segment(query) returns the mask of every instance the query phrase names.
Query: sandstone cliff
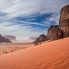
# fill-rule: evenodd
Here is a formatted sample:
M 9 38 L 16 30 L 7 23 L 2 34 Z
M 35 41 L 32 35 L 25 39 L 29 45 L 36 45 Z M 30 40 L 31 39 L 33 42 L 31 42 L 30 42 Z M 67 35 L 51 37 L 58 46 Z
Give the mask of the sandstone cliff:
M 60 39 L 65 37 L 69 37 L 69 5 L 65 6 L 61 9 L 61 10 L 60 14 L 59 25 L 54 25 L 49 28 L 48 31 L 47 37 L 49 40 L 53 40 Z
M 59 25 L 53 25 L 49 28 L 48 29 L 47 37 L 44 37 L 44 35 L 42 35 L 35 40 L 34 43 L 37 43 L 35 44 L 48 40 L 55 40 L 60 39 L 65 37 L 69 37 L 69 5 L 65 6 L 61 9 L 59 21 Z
M 60 28 L 59 30 L 59 26 L 57 25 L 52 25 L 48 30 L 47 39 L 50 40 L 55 40 L 63 38 L 63 32 Z
M 64 37 L 68 37 L 69 35 L 69 5 L 65 6 L 61 9 L 59 22 L 59 26 L 62 31 L 63 31 L 64 35 Z

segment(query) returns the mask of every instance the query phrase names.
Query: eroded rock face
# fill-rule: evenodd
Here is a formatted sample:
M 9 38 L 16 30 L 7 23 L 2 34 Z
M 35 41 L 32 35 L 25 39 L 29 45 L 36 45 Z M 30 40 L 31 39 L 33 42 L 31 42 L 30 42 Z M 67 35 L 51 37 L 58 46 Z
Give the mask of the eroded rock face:
M 47 36 L 48 40 L 55 40 L 63 38 L 63 32 L 61 29 L 60 30 L 58 25 L 53 25 L 48 29 L 48 32 Z
M 68 5 L 66 6 L 65 6 L 61 9 L 59 22 L 59 27 L 63 32 L 64 33 L 64 37 L 68 37 L 69 35 L 69 5 Z
M 12 42 L 8 39 L 1 36 L 3 35 L 0 35 L 0 43 L 10 43 Z
M 60 25 L 53 25 L 48 29 L 48 33 L 46 39 L 47 40 L 55 40 L 60 39 L 65 37 L 69 37 L 69 5 L 65 6 L 61 9 L 60 15 L 59 24 Z M 44 38 L 46 37 L 43 35 L 39 35 L 41 36 L 37 38 L 34 43 L 37 44 L 46 40 Z
M 60 15 L 59 24 L 60 25 L 55 25 L 51 26 L 48 30 L 48 35 L 47 36 L 49 40 L 54 40 L 66 37 L 69 37 L 69 5 L 65 6 L 61 9 Z
M 41 44 L 41 42 L 43 42 L 47 40 L 47 36 L 43 34 L 39 36 L 34 42 L 35 45 Z
M 16 39 L 16 37 L 11 35 L 5 35 L 4 37 L 12 41 L 15 41 Z

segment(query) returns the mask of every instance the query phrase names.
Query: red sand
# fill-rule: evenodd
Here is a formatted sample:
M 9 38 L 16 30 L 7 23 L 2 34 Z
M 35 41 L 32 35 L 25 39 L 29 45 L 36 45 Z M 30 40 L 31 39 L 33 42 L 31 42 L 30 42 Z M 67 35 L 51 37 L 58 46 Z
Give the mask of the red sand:
M 65 39 L 58 40 L 50 42 L 44 42 L 43 44 L 29 48 L 26 48 L 28 49 L 18 51 L 4 55 L 0 56 L 0 69 L 69 69 L 69 38 L 65 38 Z

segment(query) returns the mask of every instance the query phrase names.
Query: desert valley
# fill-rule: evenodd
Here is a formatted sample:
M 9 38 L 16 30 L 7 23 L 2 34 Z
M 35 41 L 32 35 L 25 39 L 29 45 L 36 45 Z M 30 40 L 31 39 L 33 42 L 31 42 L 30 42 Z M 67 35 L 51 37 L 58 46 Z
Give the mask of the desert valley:
M 35 40 L 30 43 L 13 43 L 11 40 L 12 37 L 12 40 L 16 40 L 17 39 L 13 36 L 5 36 L 5 37 L 1 35 L 0 36 L 0 69 L 69 69 L 69 5 L 67 5 L 63 7 L 62 8 L 60 12 L 59 23 L 58 25 L 51 25 L 48 29 L 47 36 L 46 34 L 42 34 L 35 39 Z
M 65 38 L 63 39 L 62 39 L 50 42 L 45 42 L 39 45 L 24 49 L 19 50 L 11 53 L 1 55 L 0 58 L 0 69 L 69 69 L 69 38 Z

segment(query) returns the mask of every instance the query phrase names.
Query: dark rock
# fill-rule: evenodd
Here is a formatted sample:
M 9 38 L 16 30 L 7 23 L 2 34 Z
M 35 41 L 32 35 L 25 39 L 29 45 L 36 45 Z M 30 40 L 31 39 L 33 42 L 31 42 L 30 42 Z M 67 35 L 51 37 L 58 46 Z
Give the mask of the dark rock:
M 16 39 L 16 37 L 11 35 L 5 35 L 4 37 L 12 41 L 15 41 Z
M 39 41 L 39 36 L 33 43 L 36 45 L 41 44 L 40 39 Z
M 47 40 L 47 36 L 43 34 L 39 36 L 34 42 L 35 45 L 41 44 L 41 42 L 43 42 Z
M 62 38 L 63 38 L 63 33 L 61 29 L 60 30 L 58 25 L 52 25 L 48 30 L 47 39 L 50 40 L 56 40 Z
M 10 43 L 12 42 L 8 39 L 1 36 L 3 35 L 0 35 L 0 43 Z

